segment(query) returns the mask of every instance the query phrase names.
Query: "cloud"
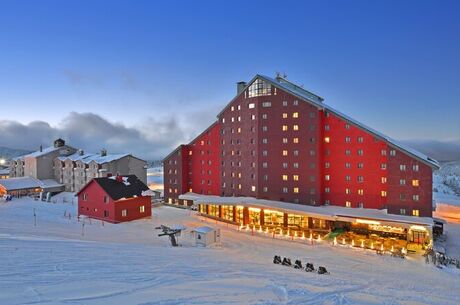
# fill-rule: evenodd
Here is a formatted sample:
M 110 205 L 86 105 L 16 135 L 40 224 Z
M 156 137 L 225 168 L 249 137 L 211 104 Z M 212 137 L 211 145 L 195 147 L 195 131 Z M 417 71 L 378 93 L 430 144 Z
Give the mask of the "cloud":
M 174 148 L 181 143 L 187 142 L 187 135 L 175 119 L 171 117 L 157 118 L 148 118 L 131 127 L 127 126 L 122 123 L 112 122 L 94 113 L 84 113 L 71 112 L 56 127 L 42 121 L 36 121 L 26 124 L 8 120 L 0 120 L 0 146 L 32 150 L 36 150 L 40 145 L 49 146 L 56 138 L 61 137 L 65 139 L 69 145 L 83 149 L 87 152 L 99 152 L 102 147 L 113 153 L 131 153 L 139 157 L 149 160 L 156 160 L 161 159 L 165 156 Z

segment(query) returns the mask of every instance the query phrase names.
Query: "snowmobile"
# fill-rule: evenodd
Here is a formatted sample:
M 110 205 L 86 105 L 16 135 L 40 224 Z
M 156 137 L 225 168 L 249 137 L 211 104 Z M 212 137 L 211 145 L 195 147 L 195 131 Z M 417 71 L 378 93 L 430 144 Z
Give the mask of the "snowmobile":
M 296 260 L 294 264 L 294 268 L 297 269 L 303 269 L 302 262 L 300 260 Z
M 277 255 L 275 255 L 273 259 L 273 263 L 276 264 L 281 264 L 282 260 L 281 262 L 281 257 Z
M 306 266 L 305 271 L 307 272 L 311 272 L 315 271 L 314 266 L 312 263 L 307 263 Z
M 292 266 L 292 264 L 290 258 L 283 258 L 282 265 L 285 266 Z
M 318 268 L 318 274 L 330 274 L 326 269 L 325 267 L 321 266 Z

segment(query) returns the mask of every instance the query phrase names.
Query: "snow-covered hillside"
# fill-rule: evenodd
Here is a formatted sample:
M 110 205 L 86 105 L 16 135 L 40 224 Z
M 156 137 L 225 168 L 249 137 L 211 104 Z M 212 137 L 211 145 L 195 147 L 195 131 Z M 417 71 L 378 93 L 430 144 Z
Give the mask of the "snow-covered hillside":
M 77 221 L 75 197 L 60 195 L 53 204 L 24 199 L 0 204 L 0 304 L 79 304 L 92 305 L 105 304 L 142 305 L 165 304 L 460 304 L 460 293 L 458 286 L 460 275 L 457 269 L 439 269 L 424 263 L 422 258 L 401 259 L 378 255 L 370 251 L 331 245 L 325 242 L 313 245 L 301 241 L 295 242 L 241 232 L 234 227 L 204 219 L 187 210 L 168 207 L 155 208 L 151 219 L 115 225 L 93 220 Z M 195 247 L 189 233 L 191 228 L 205 224 L 222 229 L 222 246 L 208 248 Z M 314 263 L 316 267 L 323 265 L 330 271 L 331 275 L 320 275 L 272 264 L 272 259 L 275 254 Z M 154 227 L 162 224 L 187 226 L 187 231 L 180 237 L 181 247 L 173 248 L 166 237 L 158 237 Z M 447 224 L 448 231 L 460 234 L 460 225 Z M 34 211 L 36 216 L 36 227 L 34 223 Z
M 456 205 L 460 206 L 460 161 L 455 161 L 453 162 L 447 162 L 442 164 L 441 169 L 434 172 L 433 179 L 433 198 L 436 203 L 440 203 L 447 204 Z

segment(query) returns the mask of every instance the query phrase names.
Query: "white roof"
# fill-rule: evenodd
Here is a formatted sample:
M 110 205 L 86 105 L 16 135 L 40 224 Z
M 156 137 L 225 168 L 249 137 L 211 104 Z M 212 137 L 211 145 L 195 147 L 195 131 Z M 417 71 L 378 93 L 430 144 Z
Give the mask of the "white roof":
M 215 229 L 211 227 L 206 226 L 203 226 L 195 228 L 191 231 L 194 232 L 205 234 L 210 232 L 215 231 Z
M 5 179 L 0 179 L 0 185 L 1 185 L 8 191 L 26 189 L 38 188 L 42 188 L 42 184 L 40 180 L 30 177 L 26 176 L 28 177 L 21 177 Z
M 36 151 L 32 153 L 22 156 L 24 157 L 37 157 L 53 152 L 58 150 L 62 148 L 63 147 L 57 147 L 51 146 L 49 147 L 43 148 L 42 151 Z
M 129 154 L 109 154 L 105 156 L 100 156 L 102 155 L 98 154 L 89 153 L 81 155 L 78 152 L 71 155 L 64 157 L 59 157 L 59 160 L 63 161 L 68 160 L 76 161 L 80 160 L 84 162 L 85 163 L 89 163 L 93 161 L 99 164 L 107 163 L 129 156 Z
M 237 205 L 248 207 L 270 209 L 274 209 L 282 212 L 291 213 L 304 214 L 330 220 L 344 220 L 353 221 L 358 218 L 363 219 L 371 219 L 397 223 L 414 224 L 428 226 L 432 226 L 433 222 L 432 218 L 426 217 L 418 217 L 390 214 L 385 210 L 358 208 L 349 208 L 329 205 L 327 206 L 314 206 L 277 201 L 253 198 L 255 197 L 224 197 L 207 195 L 203 195 L 192 193 L 187 193 L 179 196 L 179 199 L 192 200 L 197 204 Z
M 0 169 L 0 175 L 4 175 L 9 174 L 10 170 L 7 168 L 3 169 Z
M 42 179 L 44 180 L 40 180 L 41 184 L 42 184 L 42 188 L 48 189 L 51 188 L 63 187 L 64 185 L 59 183 L 53 179 Z

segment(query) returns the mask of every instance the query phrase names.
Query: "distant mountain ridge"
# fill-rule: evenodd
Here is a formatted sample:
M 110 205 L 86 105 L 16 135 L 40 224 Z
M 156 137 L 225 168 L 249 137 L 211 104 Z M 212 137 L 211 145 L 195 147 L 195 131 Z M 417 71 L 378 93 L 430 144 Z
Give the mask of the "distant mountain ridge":
M 31 153 L 32 151 L 20 149 L 16 149 L 5 147 L 1 147 L 0 145 L 0 158 L 10 159 L 13 158 L 27 154 Z

